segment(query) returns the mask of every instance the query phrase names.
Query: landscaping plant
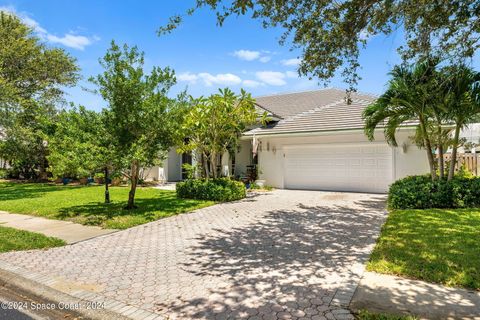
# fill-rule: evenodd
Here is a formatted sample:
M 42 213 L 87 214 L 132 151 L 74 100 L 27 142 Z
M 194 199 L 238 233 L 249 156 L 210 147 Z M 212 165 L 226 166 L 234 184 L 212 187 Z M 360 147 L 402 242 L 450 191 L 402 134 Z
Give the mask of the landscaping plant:
M 462 65 L 439 68 L 439 59 L 429 58 L 420 61 L 410 66 L 396 66 L 390 73 L 391 77 L 386 91 L 373 103 L 364 110 L 365 132 L 369 140 L 374 140 L 376 129 L 383 129 L 386 142 L 393 146 L 397 146 L 396 135 L 400 127 L 411 126 L 416 127 L 416 132 L 412 139 L 417 145 L 425 150 L 429 164 L 431 180 L 444 179 L 445 169 L 443 158 L 444 151 L 452 146 L 452 158 L 448 172 L 448 180 L 453 179 L 457 151 L 460 141 L 459 136 L 460 130 L 473 121 L 480 115 L 480 73 Z M 453 139 L 451 135 L 452 127 L 454 130 Z M 437 164 L 435 160 L 437 150 Z
M 190 179 L 177 183 L 176 188 L 177 196 L 180 198 L 206 200 L 208 200 L 224 202 L 238 200 L 242 199 L 246 197 L 246 190 L 245 185 L 241 182 L 226 178 L 218 178 L 214 179 Z
M 480 177 L 474 177 L 456 176 L 451 180 L 441 179 L 432 181 L 429 176 L 411 176 L 398 180 L 391 185 L 388 195 L 388 206 L 392 209 L 416 209 L 439 208 L 459 208 L 480 207 Z
M 49 154 L 47 157 L 50 166 L 49 170 L 55 179 L 64 177 L 76 179 L 93 176 L 95 173 L 100 171 L 105 167 L 108 160 L 108 150 L 107 146 L 101 143 L 105 133 L 102 114 L 94 111 L 88 110 L 83 107 L 62 111 L 55 119 L 55 133 L 49 137 Z
M 9 163 L 11 176 L 29 179 L 45 179 L 46 175 L 48 148 L 46 138 L 53 130 L 51 120 L 56 114 L 58 106 L 64 102 L 64 88 L 74 86 L 79 78 L 78 73 L 79 69 L 75 60 L 63 49 L 48 46 L 38 36 L 33 29 L 13 14 L 0 10 L 0 157 Z
M 169 90 L 176 82 L 173 70 L 166 68 L 153 67 L 148 75 L 144 70 L 144 53 L 139 51 L 137 47 L 119 46 L 113 40 L 111 46 L 100 62 L 104 72 L 89 80 L 98 87 L 96 91 L 107 101 L 109 107 L 104 110 L 105 114 L 104 123 L 110 139 L 108 148 L 113 154 L 112 159 L 118 168 L 122 168 L 124 175 L 128 177 L 130 184 L 130 190 L 126 209 L 135 209 L 135 193 L 140 177 L 140 168 L 156 165 L 174 143 L 173 134 L 176 123 L 171 120 L 171 113 L 176 107 L 176 100 L 168 97 Z
M 180 152 L 191 152 L 194 156 L 198 155 L 197 163 L 203 163 L 203 172 L 205 177 L 210 177 L 217 178 L 219 174 L 217 168 L 218 158 L 227 152 L 233 150 L 237 151 L 239 139 L 248 126 L 267 119 L 264 113 L 262 120 L 258 121 L 258 119 L 261 115 L 257 114 L 254 104 L 254 100 L 251 95 L 243 90 L 237 95 L 227 87 L 226 89 L 220 89 L 219 93 L 208 96 L 190 100 L 191 106 L 185 115 L 184 121 L 181 130 L 184 135 L 180 142 Z

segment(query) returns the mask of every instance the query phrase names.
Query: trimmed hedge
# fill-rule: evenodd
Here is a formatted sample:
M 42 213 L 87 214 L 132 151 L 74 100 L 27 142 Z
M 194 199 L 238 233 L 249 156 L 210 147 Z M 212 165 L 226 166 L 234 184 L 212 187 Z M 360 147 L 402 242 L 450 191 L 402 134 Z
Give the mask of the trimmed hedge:
M 394 209 L 415 209 L 438 208 L 453 208 L 480 207 L 480 177 L 475 177 L 471 178 L 465 177 L 455 177 L 450 181 L 443 180 L 432 181 L 428 174 L 423 176 L 410 176 L 395 182 L 390 186 L 388 197 L 388 207 Z
M 242 199 L 246 197 L 246 190 L 245 185 L 241 182 L 225 178 L 219 178 L 217 179 L 190 179 L 177 183 L 176 188 L 177 196 L 181 198 L 218 201 L 223 202 L 238 200 Z

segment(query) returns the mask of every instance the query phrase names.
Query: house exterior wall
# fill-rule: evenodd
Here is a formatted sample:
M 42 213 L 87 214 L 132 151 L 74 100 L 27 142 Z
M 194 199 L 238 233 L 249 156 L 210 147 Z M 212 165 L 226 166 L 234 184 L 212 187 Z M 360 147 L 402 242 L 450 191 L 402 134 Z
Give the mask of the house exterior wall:
M 160 166 L 153 166 L 155 167 L 145 168 L 143 169 L 143 173 L 142 171 L 141 174 L 145 179 L 147 181 L 158 181 L 162 182 L 166 181 L 165 175 L 164 172 L 164 168 Z
M 412 144 L 409 137 L 413 135 L 414 131 L 404 131 L 397 134 L 398 147 L 393 148 L 394 152 L 394 179 L 397 180 L 410 175 L 417 175 L 429 173 L 430 169 L 428 163 L 427 154 L 425 150 L 419 149 L 416 145 Z M 403 146 L 404 142 L 406 147 L 405 153 L 403 147 Z
M 370 143 L 362 131 L 350 132 L 335 132 L 327 134 L 283 137 L 265 137 L 257 136 L 261 143 L 259 147 L 259 179 L 266 180 L 266 184 L 278 188 L 284 188 L 284 147 L 291 145 L 325 144 L 332 143 L 336 144 L 347 143 Z M 410 130 L 402 130 L 397 136 L 397 140 L 399 147 L 392 148 L 393 157 L 392 158 L 394 171 L 392 175 L 394 180 L 402 178 L 409 175 L 428 173 L 428 163 L 425 151 L 419 149 L 409 141 L 409 137 L 414 132 Z M 377 132 L 375 143 L 385 142 L 383 136 L 383 132 Z M 404 143 L 406 146 L 406 153 L 403 147 Z M 249 139 L 247 143 L 251 143 Z
M 168 155 L 166 161 L 166 180 L 169 181 L 178 181 L 182 180 L 182 155 L 176 152 L 176 148 L 171 148 L 168 153 Z
M 168 153 L 167 158 L 163 162 L 163 166 L 156 166 L 144 169 L 144 173 L 143 175 L 147 181 L 157 181 L 161 182 L 174 181 L 180 181 L 182 177 L 182 155 L 176 152 L 176 148 L 171 148 Z
M 239 148 L 235 156 L 235 173 L 234 171 L 235 176 L 242 176 L 246 174 L 246 166 L 250 164 L 251 162 L 251 152 L 252 154 L 251 140 L 241 140 L 239 146 Z

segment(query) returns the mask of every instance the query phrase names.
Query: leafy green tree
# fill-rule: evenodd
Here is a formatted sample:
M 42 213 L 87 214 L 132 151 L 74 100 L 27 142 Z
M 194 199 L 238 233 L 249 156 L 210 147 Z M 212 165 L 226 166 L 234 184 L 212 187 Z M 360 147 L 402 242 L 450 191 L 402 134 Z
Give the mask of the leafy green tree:
M 61 49 L 47 47 L 39 38 L 35 36 L 32 29 L 21 22 L 19 18 L 10 13 L 0 12 L 0 125 L 5 135 L 0 147 L 0 156 L 8 161 L 20 175 L 29 178 L 43 176 L 47 165 L 45 156 L 49 153 L 45 143 L 46 136 L 51 133 L 52 125 L 50 120 L 56 113 L 56 105 L 63 102 L 63 93 L 62 88 L 75 85 L 79 77 L 78 68 L 74 59 Z
M 134 200 L 141 167 L 147 167 L 155 164 L 161 155 L 173 145 L 174 139 L 170 111 L 176 107 L 176 100 L 167 97 L 170 87 L 176 83 L 174 72 L 169 68 L 154 67 L 149 75 L 144 72 L 144 54 L 135 47 L 130 48 L 126 45 L 120 47 L 112 41 L 111 46 L 100 62 L 105 71 L 89 80 L 97 86 L 97 91 L 107 102 L 109 107 L 105 110 L 105 124 L 111 139 L 111 145 L 117 165 L 122 168 L 130 181 L 131 187 L 128 200 L 127 209 L 135 208 Z
M 227 87 L 226 89 L 220 89 L 219 93 L 210 95 L 209 97 L 201 97 L 192 101 L 192 105 L 188 112 L 186 113 L 182 130 L 186 138 L 180 148 L 184 152 L 190 152 L 201 155 L 204 160 L 204 168 L 206 176 L 216 178 L 218 174 L 216 166 L 217 158 L 230 150 L 236 150 L 241 134 L 245 131 L 247 127 L 258 122 L 259 115 L 256 111 L 253 98 L 243 90 L 237 95 Z
M 383 125 L 386 139 L 392 145 L 397 145 L 395 135 L 399 127 L 408 123 L 418 123 L 414 141 L 426 150 L 431 172 L 432 179 L 436 179 L 436 169 L 438 169 L 440 178 L 444 178 L 445 168 L 443 157 L 445 150 L 452 146 L 452 156 L 448 173 L 448 181 L 453 178 L 455 165 L 457 161 L 457 150 L 461 142 L 460 135 L 461 129 L 476 120 L 480 114 L 480 73 L 464 65 L 451 65 L 440 68 L 436 59 L 428 59 L 411 66 L 398 66 L 393 69 L 386 92 L 380 96 L 378 100 L 366 108 L 363 114 L 365 122 L 365 132 L 369 139 L 373 140 L 375 131 L 378 126 Z M 435 166 L 434 148 L 438 150 L 437 166 Z
M 370 140 L 373 140 L 377 127 L 383 126 L 385 137 L 388 143 L 397 147 L 396 133 L 399 128 L 404 125 L 417 122 L 417 129 L 414 139 L 418 145 L 423 147 L 426 151 L 432 179 L 436 180 L 436 172 L 433 148 L 436 144 L 432 136 L 432 132 L 435 125 L 433 124 L 438 97 L 435 93 L 437 89 L 435 80 L 437 61 L 427 60 L 411 66 L 396 66 L 390 73 L 391 77 L 387 89 L 374 103 L 370 105 L 364 110 L 363 117 L 365 121 L 365 133 Z
M 442 73 L 445 80 L 442 87 L 445 97 L 445 107 L 447 119 L 454 123 L 455 126 L 452 143 L 452 155 L 450 165 L 448 172 L 448 180 L 452 180 L 454 173 L 455 165 L 457 161 L 457 150 L 459 146 L 461 129 L 465 127 L 476 120 L 480 114 L 480 73 L 464 65 L 457 65 L 453 66 L 448 66 L 442 69 Z
M 405 45 L 398 48 L 405 59 L 424 57 L 427 53 L 444 54 L 451 59 L 472 57 L 479 47 L 480 16 L 480 5 L 478 1 L 452 0 L 436 1 L 422 0 L 418 1 L 404 0 L 348 0 L 344 1 L 300 0 L 267 1 L 263 0 L 233 1 L 211 0 L 196 0 L 196 6 L 185 13 L 189 16 L 199 9 L 206 7 L 216 12 L 218 25 L 222 25 L 229 16 L 248 15 L 262 23 L 265 28 L 282 28 L 284 33 L 280 40 L 281 44 L 292 40 L 293 47 L 302 49 L 302 61 L 299 68 L 299 73 L 325 80 L 331 78 L 337 71 L 341 72 L 350 89 L 354 89 L 358 80 L 359 56 L 360 50 L 368 45 L 368 39 L 379 34 L 389 35 L 400 29 L 405 38 Z M 182 22 L 185 14 L 171 16 L 169 23 L 159 29 L 159 35 L 170 32 Z
M 85 107 L 81 106 L 80 107 L 62 111 L 55 119 L 55 127 L 54 134 L 50 136 L 48 140 L 49 154 L 47 157 L 50 166 L 49 171 L 56 177 L 66 177 L 79 178 L 92 176 L 95 173 L 104 171 L 105 177 L 105 203 L 109 203 L 110 199 L 108 187 L 109 173 L 114 167 L 113 159 L 114 155 L 110 145 L 111 138 L 105 126 L 105 113 L 85 109 Z
M 48 159 L 50 167 L 49 169 L 55 178 L 60 177 L 80 178 L 92 176 L 92 175 L 105 167 L 105 155 L 107 151 L 101 140 L 105 133 L 103 120 L 101 114 L 94 111 L 88 110 L 81 106 L 80 107 L 60 112 L 55 121 L 56 126 L 54 134 L 50 137 L 48 142 L 49 152 Z

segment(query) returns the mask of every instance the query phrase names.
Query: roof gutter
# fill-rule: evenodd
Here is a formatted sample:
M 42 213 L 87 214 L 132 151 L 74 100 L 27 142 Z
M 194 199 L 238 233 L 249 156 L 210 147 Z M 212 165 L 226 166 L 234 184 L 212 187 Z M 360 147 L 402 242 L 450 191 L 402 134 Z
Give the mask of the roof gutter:
M 358 129 L 342 129 L 323 131 L 319 131 L 297 132 L 294 131 L 290 132 L 286 132 L 271 134 L 260 134 L 254 133 L 247 135 L 243 134 L 240 140 L 247 140 L 252 139 L 254 135 L 258 138 L 286 137 L 291 137 L 314 136 L 320 136 L 331 135 L 337 133 L 347 134 L 350 133 L 356 133 L 360 131 L 364 131 L 363 127 Z M 415 130 L 416 126 L 414 125 L 409 125 L 407 126 L 403 126 L 397 129 L 400 131 L 408 131 Z M 375 130 L 375 132 L 383 131 L 383 127 Z

